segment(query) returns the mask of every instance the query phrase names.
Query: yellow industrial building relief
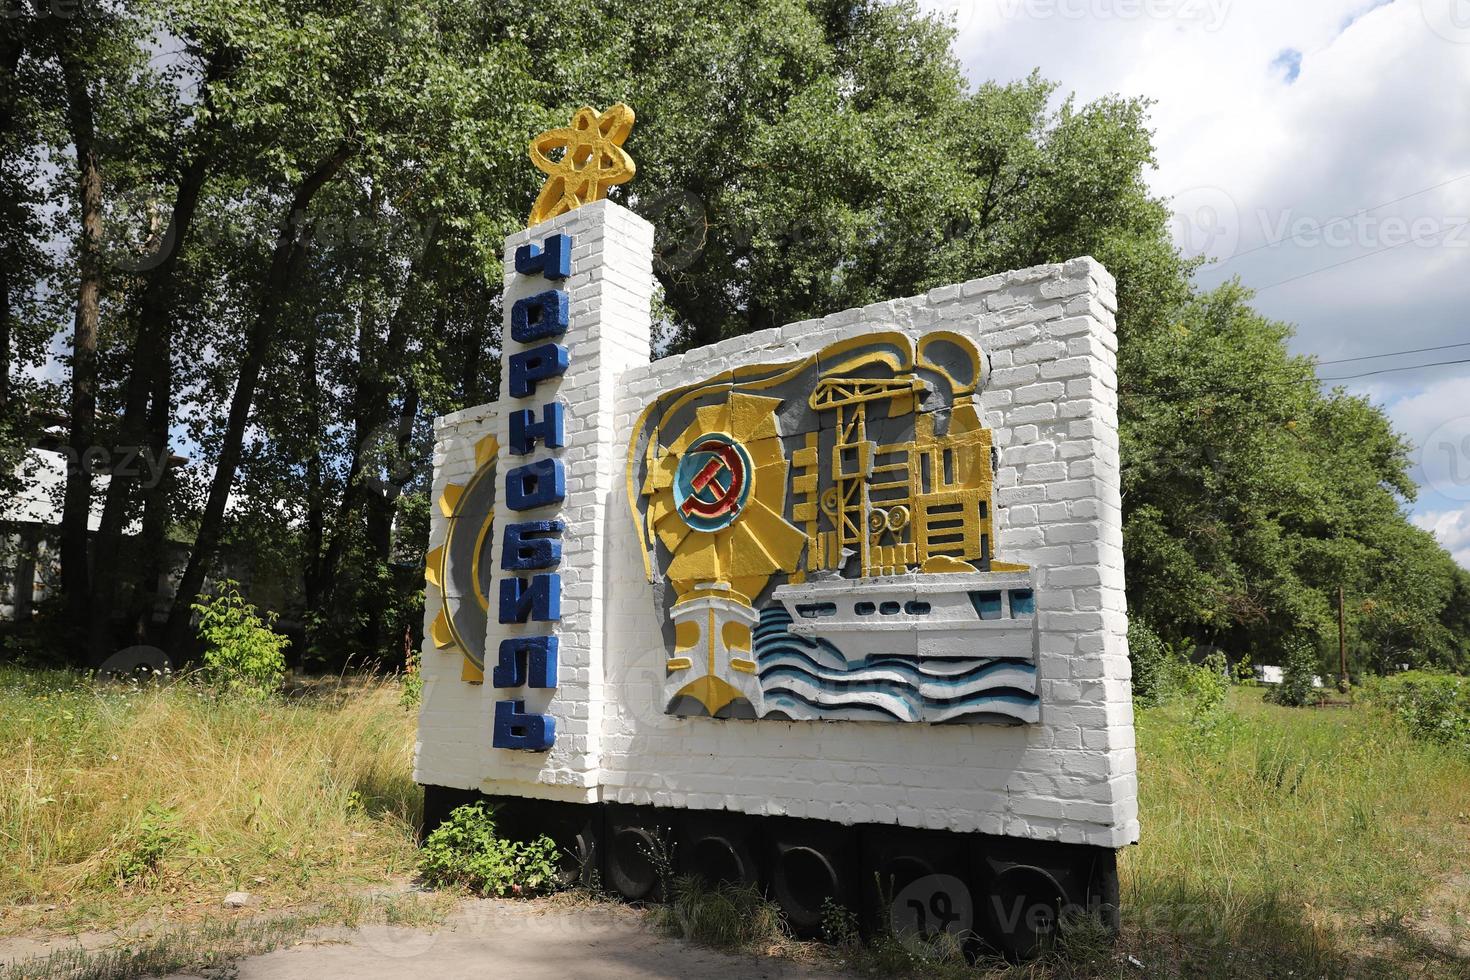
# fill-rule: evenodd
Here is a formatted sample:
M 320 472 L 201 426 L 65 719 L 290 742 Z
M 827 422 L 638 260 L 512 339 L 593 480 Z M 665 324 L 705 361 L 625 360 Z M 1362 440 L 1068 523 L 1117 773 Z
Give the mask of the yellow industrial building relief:
M 1002 561 L 995 553 L 994 448 L 974 401 L 984 381 L 984 361 L 973 343 L 955 332 L 933 332 L 916 340 L 896 331 L 867 334 L 838 343 L 798 362 L 744 368 L 657 396 L 638 420 L 629 450 L 629 496 L 647 570 L 672 629 L 666 661 L 668 712 L 731 717 L 1019 723 L 1036 720 L 1034 587 L 1028 566 Z

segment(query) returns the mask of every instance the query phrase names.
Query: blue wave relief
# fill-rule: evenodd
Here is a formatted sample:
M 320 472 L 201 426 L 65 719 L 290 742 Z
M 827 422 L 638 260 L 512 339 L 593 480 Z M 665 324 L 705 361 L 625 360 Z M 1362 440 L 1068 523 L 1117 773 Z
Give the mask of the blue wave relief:
M 928 658 L 898 655 L 874 655 L 852 664 L 837 646 L 822 638 L 789 633 L 792 618 L 780 602 L 763 607 L 752 639 L 766 709 L 763 717 L 796 720 L 836 719 L 947 723 L 983 723 L 1022 724 L 1039 720 L 1035 664 L 1023 659 L 981 657 L 965 658 Z

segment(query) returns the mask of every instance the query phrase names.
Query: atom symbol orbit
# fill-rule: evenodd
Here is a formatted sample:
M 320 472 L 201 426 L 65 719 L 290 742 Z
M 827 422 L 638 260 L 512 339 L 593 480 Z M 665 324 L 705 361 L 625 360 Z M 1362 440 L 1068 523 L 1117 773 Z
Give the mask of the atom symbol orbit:
M 575 112 L 569 126 L 543 132 L 530 143 L 529 152 L 533 164 L 549 176 L 531 211 L 528 227 L 605 197 L 608 188 L 631 180 L 636 172 L 636 164 L 622 147 L 636 120 L 633 109 L 619 102 L 601 114 L 586 105 Z M 561 149 L 559 160 L 550 156 Z

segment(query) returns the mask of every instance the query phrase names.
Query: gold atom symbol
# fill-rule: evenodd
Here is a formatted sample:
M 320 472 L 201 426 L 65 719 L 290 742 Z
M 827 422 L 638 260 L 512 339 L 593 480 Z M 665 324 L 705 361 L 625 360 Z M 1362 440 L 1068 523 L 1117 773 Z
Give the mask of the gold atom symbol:
M 602 113 L 585 106 L 575 111 L 570 126 L 549 130 L 539 135 L 529 144 L 530 155 L 534 165 L 549 176 L 530 214 L 528 227 L 605 197 L 608 188 L 631 180 L 636 172 L 636 164 L 622 146 L 635 122 L 634 110 L 620 102 Z M 559 148 L 563 151 L 558 160 L 550 157 Z

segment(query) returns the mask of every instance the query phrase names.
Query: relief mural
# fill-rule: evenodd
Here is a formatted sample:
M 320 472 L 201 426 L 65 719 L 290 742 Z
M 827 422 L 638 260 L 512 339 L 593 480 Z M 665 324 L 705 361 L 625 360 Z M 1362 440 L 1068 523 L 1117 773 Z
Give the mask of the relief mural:
M 878 332 L 839 342 L 799 362 L 743 368 L 659 395 L 638 419 L 629 449 L 628 492 L 647 570 L 665 622 L 667 713 L 745 718 L 1024 723 L 1037 721 L 1034 584 L 1029 566 L 1003 561 L 994 553 L 993 448 L 974 401 L 984 378 L 984 361 L 971 341 L 953 332 L 933 332 L 916 341 L 899 332 Z

